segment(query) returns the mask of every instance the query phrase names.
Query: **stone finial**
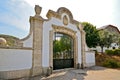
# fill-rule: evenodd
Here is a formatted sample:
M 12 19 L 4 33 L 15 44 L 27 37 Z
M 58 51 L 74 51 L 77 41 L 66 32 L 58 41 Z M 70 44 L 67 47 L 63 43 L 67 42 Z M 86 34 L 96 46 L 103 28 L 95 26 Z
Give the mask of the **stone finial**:
M 84 26 L 80 23 L 79 24 L 79 29 L 82 30 L 83 30 Z
M 40 14 L 42 9 L 39 5 L 35 5 L 35 14 L 36 12 L 35 16 L 39 16 Z

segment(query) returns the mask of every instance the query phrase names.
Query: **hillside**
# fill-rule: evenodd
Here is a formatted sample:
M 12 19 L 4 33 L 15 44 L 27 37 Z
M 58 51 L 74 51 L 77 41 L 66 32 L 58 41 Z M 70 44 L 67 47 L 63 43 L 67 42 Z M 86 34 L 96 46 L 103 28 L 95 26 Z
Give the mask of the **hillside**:
M 13 36 L 0 34 L 0 38 L 2 38 L 6 39 L 7 43 L 8 46 L 12 47 L 13 46 L 17 46 L 18 41 L 19 43 L 19 38 L 17 38 Z

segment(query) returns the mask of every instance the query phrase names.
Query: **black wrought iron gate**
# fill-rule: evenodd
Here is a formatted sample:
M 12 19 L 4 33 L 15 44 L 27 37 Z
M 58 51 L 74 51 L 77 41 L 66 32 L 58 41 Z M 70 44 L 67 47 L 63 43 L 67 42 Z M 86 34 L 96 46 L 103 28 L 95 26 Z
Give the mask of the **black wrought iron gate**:
M 73 45 L 74 47 L 73 42 L 72 36 L 71 38 L 69 35 L 68 35 L 60 33 L 55 33 L 55 35 L 53 43 L 53 68 L 54 70 L 59 69 L 70 68 L 74 67 L 74 50 Z

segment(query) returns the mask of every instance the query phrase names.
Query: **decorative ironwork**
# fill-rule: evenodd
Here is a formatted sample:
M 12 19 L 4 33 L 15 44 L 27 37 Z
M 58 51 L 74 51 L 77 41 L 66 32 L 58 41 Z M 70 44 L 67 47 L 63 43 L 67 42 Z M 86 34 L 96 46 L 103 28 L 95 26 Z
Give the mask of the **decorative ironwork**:
M 55 32 L 54 36 L 55 34 L 54 38 L 53 43 L 53 69 L 58 69 L 69 68 L 74 67 L 74 48 L 73 47 L 74 43 L 73 45 L 74 42 L 72 37 L 66 34 L 62 34 L 62 33 Z

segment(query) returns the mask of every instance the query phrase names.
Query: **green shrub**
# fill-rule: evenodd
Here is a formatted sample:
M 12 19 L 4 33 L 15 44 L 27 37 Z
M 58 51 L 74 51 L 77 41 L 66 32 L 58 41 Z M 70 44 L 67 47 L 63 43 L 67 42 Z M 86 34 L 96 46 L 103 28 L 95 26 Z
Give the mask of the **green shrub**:
M 106 50 L 105 53 L 109 55 L 120 55 L 120 49 L 116 49 L 112 50 Z
M 115 51 L 114 49 L 114 54 L 116 55 L 120 55 L 120 49 L 116 49 Z
M 104 61 L 102 65 L 105 67 L 114 68 L 120 68 L 120 63 L 114 60 L 110 59 L 106 60 L 105 63 Z
M 114 55 L 114 50 L 106 50 L 105 53 L 109 55 Z

